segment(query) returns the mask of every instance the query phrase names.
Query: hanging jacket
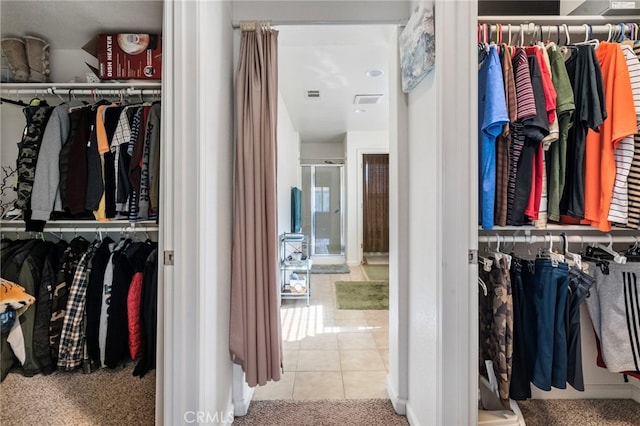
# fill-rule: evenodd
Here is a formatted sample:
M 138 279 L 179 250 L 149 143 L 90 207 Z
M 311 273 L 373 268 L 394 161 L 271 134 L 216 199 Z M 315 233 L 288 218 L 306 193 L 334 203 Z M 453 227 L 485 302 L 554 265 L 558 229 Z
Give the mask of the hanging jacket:
M 53 108 L 47 105 L 35 107 L 28 107 L 24 110 L 33 110 L 33 116 L 30 111 L 24 111 L 27 116 L 27 125 L 23 136 L 19 146 L 19 151 L 17 163 L 17 198 L 15 202 L 15 207 L 22 210 L 30 209 L 30 203 L 39 151 L 45 129 Z
M 40 241 L 32 239 L 23 241 L 17 240 L 4 250 L 2 258 L 2 277 L 7 280 L 14 282 L 24 287 L 26 292 L 32 295 L 35 294 L 33 288 L 35 284 L 32 280 L 24 284 L 20 282 L 21 278 L 25 281 L 25 276 L 20 275 L 24 264 L 32 248 L 36 247 Z M 0 376 L 3 381 L 9 371 L 13 366 L 16 360 L 10 347 L 7 342 L 7 336 L 3 335 L 1 339 L 2 343 L 1 347 L 0 362 Z M 30 309 L 20 317 L 21 326 L 24 331 L 29 326 L 33 331 L 33 324 L 35 317 L 35 309 Z M 32 355 L 31 344 L 25 343 L 25 351 L 28 357 L 28 362 L 24 362 L 29 371 L 37 369 L 34 366 L 35 361 Z M 25 321 L 28 324 L 24 325 Z
M 103 285 L 105 272 L 111 253 L 111 246 L 116 243 L 110 238 L 106 237 L 103 241 L 93 257 L 86 298 L 86 313 L 87 317 L 86 332 L 87 349 L 89 357 L 96 366 L 100 365 L 99 332 L 99 328 L 102 305 Z
M 142 377 L 156 366 L 157 323 L 158 274 L 158 251 L 156 247 L 148 257 L 145 266 L 143 274 L 141 326 L 142 330 L 142 340 L 143 344 L 141 357 L 134 369 L 133 375 Z
M 110 368 L 116 368 L 128 355 L 128 333 L 127 310 L 127 299 L 129 287 L 134 273 L 135 257 L 137 251 L 143 243 L 132 243 L 124 251 L 114 253 L 113 262 L 113 280 L 111 292 L 111 297 L 108 310 L 108 318 L 105 353 L 105 365 Z
M 36 315 L 33 334 L 33 339 L 34 353 L 43 374 L 50 374 L 55 368 L 52 361 L 50 348 L 49 331 L 49 327 L 51 315 L 51 306 L 53 295 L 53 290 L 57 282 L 57 273 L 60 267 L 63 256 L 68 244 L 66 241 L 62 240 L 57 243 L 52 244 L 44 254 L 44 259 L 38 295 L 36 297 Z M 37 255 L 37 253 L 32 253 L 32 255 Z
M 98 247 L 99 243 L 93 242 L 82 256 L 76 268 L 72 284 L 69 290 L 69 294 L 63 326 L 61 330 L 57 364 L 59 368 L 66 370 L 72 370 L 78 367 L 82 364 L 85 352 L 84 326 L 83 328 L 87 286 L 92 259 Z
M 153 245 L 144 243 L 137 251 L 135 258 L 134 274 L 130 285 L 127 297 L 127 310 L 129 341 L 129 353 L 132 359 L 136 359 L 140 356 L 142 348 L 142 333 L 140 317 L 141 315 L 142 291 L 143 275 L 147 258 L 153 249 Z
M 88 248 L 90 243 L 82 237 L 76 237 L 70 243 L 65 251 L 62 264 L 58 272 L 57 283 L 53 291 L 51 310 L 51 317 L 49 325 L 50 346 L 53 364 L 57 365 L 58 354 L 60 343 L 60 336 L 63 326 L 69 294 L 76 268 L 81 258 Z

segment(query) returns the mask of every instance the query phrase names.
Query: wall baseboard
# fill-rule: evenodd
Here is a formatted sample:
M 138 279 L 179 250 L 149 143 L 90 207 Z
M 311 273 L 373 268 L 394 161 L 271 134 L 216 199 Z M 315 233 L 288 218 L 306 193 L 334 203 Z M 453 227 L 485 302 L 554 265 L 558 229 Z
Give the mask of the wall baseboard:
M 404 399 L 399 398 L 399 397 L 392 384 L 389 380 L 389 377 L 387 377 L 387 392 L 390 399 L 392 403 L 394 409 L 397 414 L 404 415 L 406 414 L 407 401 Z
M 248 386 L 245 380 L 245 375 L 240 366 L 234 363 L 233 368 L 232 382 L 233 386 L 232 397 L 232 403 L 234 416 L 243 416 L 247 414 L 251 400 L 256 389 Z

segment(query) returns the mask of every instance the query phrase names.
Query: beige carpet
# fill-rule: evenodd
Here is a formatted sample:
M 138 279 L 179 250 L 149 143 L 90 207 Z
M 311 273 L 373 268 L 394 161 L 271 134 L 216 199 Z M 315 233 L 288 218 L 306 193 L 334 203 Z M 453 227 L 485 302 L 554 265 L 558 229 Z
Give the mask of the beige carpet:
M 527 426 L 545 426 L 549 425 L 558 426 L 640 426 L 640 404 L 632 400 L 531 400 L 518 402 Z
M 285 426 L 294 425 L 299 426 L 306 425 L 331 426 L 329 425 L 370 426 L 378 425 L 383 426 L 408 425 L 406 417 L 395 413 L 390 401 L 385 399 L 365 399 L 361 400 L 324 400 L 302 401 L 251 401 L 248 414 L 242 417 L 236 417 L 233 425 Z
M 18 373 L 10 373 L 0 386 L 0 425 L 12 426 L 25 425 L 137 425 L 155 425 L 155 371 L 151 372 L 141 379 L 132 375 L 134 363 L 130 367 L 114 370 L 102 369 L 86 375 L 81 372 L 56 372 L 48 376 L 39 375 L 28 378 Z

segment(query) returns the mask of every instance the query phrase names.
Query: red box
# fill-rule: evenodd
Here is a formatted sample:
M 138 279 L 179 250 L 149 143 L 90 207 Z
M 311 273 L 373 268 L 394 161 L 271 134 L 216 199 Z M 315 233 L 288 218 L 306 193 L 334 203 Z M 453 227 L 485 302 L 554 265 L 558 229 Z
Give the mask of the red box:
M 119 33 L 120 34 L 99 34 L 97 42 L 98 78 L 107 80 L 132 79 L 155 80 L 161 79 L 162 53 L 161 36 L 156 34 Z

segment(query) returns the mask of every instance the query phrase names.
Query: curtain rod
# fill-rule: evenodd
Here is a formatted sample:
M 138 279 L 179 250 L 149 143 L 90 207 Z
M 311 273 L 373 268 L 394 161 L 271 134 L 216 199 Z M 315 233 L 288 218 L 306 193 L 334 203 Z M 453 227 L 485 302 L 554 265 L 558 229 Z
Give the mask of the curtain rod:
M 340 21 L 326 21 L 292 20 L 290 21 L 269 21 L 271 27 L 282 26 L 303 26 L 326 25 L 333 25 L 337 26 L 346 25 L 389 25 L 406 26 L 407 20 L 383 20 L 361 21 L 350 20 Z M 236 21 L 232 23 L 232 29 L 240 29 L 243 22 L 264 22 L 262 21 Z

